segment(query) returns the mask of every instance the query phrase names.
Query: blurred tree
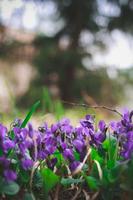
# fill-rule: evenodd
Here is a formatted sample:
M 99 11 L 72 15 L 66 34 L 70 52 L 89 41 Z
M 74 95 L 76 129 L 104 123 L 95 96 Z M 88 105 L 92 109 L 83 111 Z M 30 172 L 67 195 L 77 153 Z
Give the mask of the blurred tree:
M 80 35 L 83 30 L 90 30 L 95 32 L 99 30 L 99 28 L 94 19 L 94 13 L 96 13 L 96 1 L 90 1 L 86 0 L 82 1 L 81 0 L 59 1 L 55 0 L 54 3 L 56 3 L 58 13 L 59 17 L 63 19 L 64 24 L 62 27 L 53 38 L 43 37 L 38 37 L 35 42 L 36 47 L 40 48 L 40 52 L 35 61 L 35 63 L 38 68 L 40 76 L 38 80 L 43 84 L 50 81 L 49 78 L 51 73 L 56 73 L 59 79 L 58 84 L 61 91 L 61 97 L 65 100 L 70 100 L 75 95 L 76 77 L 76 72 L 79 68 L 83 68 L 82 57 L 86 55 L 87 57 L 87 53 L 80 43 Z M 67 43 L 67 45 L 63 44 L 63 41 Z
M 107 0 L 107 3 L 108 1 L 111 5 L 113 2 L 113 4 L 117 10 L 117 14 L 114 18 L 114 16 L 110 16 L 108 26 L 109 30 L 118 29 L 119 29 L 126 32 L 130 32 L 132 35 L 133 31 L 133 22 L 132 24 L 133 20 L 133 0 Z
M 118 78 L 111 80 L 109 77 L 106 69 L 94 71 L 89 70 L 84 67 L 84 58 L 88 58 L 90 61 L 93 56 L 92 49 L 97 48 L 104 49 L 105 47 L 103 35 L 108 32 L 116 28 L 126 31 L 133 31 L 133 26 L 132 22 L 133 18 L 133 0 L 62 0 L 32 0 L 36 3 L 37 7 L 49 2 L 53 3 L 55 10 L 54 17 L 52 15 L 53 25 L 55 21 L 58 26 L 55 30 L 54 34 L 49 37 L 45 35 L 41 35 L 36 37 L 34 44 L 37 50 L 37 54 L 34 60 L 34 64 L 38 71 L 38 76 L 31 86 L 35 90 L 30 90 L 28 94 L 31 92 L 32 97 L 36 98 L 41 92 L 44 85 L 50 87 L 56 84 L 60 91 L 60 95 L 63 100 L 71 100 L 74 98 L 79 98 L 84 92 L 91 96 L 99 102 L 106 103 L 115 104 L 119 99 L 122 88 Z M 38 14 L 40 22 L 44 20 L 42 13 L 39 10 Z M 87 34 L 87 40 L 86 42 L 85 36 Z
M 34 62 L 37 67 L 39 74 L 38 78 L 35 83 L 37 85 L 46 85 L 50 86 L 51 82 L 51 75 L 56 74 L 58 78 L 57 83 L 60 89 L 61 93 L 61 98 L 65 100 L 70 100 L 75 97 L 76 98 L 81 96 L 82 91 L 85 91 L 91 96 L 99 101 L 102 100 L 103 103 L 116 103 L 120 96 L 121 89 L 120 85 L 117 80 L 113 80 L 113 83 L 106 72 L 106 69 L 102 70 L 102 73 L 96 75 L 96 73 L 86 69 L 83 64 L 83 58 L 88 57 L 90 60 L 93 55 L 91 55 L 91 51 L 86 50 L 85 46 L 81 43 L 82 33 L 86 32 L 92 34 L 93 38 L 92 44 L 90 44 L 90 48 L 95 46 L 104 47 L 104 41 L 97 38 L 97 33 L 102 30 L 107 30 L 107 27 L 114 28 L 113 21 L 118 14 L 116 10 L 111 17 L 111 13 L 104 14 L 101 10 L 101 6 L 106 6 L 104 0 L 99 1 L 97 0 L 83 0 L 85 1 L 77 0 L 54 0 L 51 2 L 55 3 L 57 10 L 57 21 L 61 19 L 63 20 L 63 25 L 59 31 L 52 37 L 48 37 L 44 36 L 37 37 L 34 43 L 39 50 L 39 52 Z M 120 8 L 120 4 L 117 0 L 111 2 L 110 9 L 113 5 L 113 8 Z M 104 19 L 105 23 L 101 24 Z M 102 94 L 104 97 L 105 98 L 101 98 Z M 115 81 L 115 87 L 113 86 Z M 108 95 L 108 90 L 110 92 Z M 103 95 L 105 92 L 107 94 Z M 118 94 L 116 96 L 113 94 Z

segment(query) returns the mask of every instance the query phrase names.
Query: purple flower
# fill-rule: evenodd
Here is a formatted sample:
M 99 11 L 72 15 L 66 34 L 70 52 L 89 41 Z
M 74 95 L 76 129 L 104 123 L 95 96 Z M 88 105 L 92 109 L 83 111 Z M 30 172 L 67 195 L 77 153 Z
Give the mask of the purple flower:
M 0 125 L 0 140 L 3 140 L 7 133 L 7 128 L 1 124 Z
M 15 145 L 14 141 L 10 140 L 11 139 L 7 139 L 3 142 L 3 146 L 2 144 L 4 152 L 8 152 L 7 151 L 14 148 L 15 146 Z
M 74 156 L 73 153 L 71 149 L 65 149 L 63 153 L 64 158 L 69 159 L 67 160 L 73 161 L 74 160 Z
M 45 150 L 40 150 L 39 152 L 38 150 L 38 155 L 37 156 L 39 160 L 41 159 L 42 160 L 46 159 L 48 155 L 48 152 L 44 151 Z
M 65 150 L 67 148 L 67 144 L 68 143 L 64 142 L 61 141 L 59 145 L 59 149 L 61 147 L 62 150 Z
M 78 152 L 82 152 L 84 147 L 84 144 L 81 140 L 77 139 L 73 141 L 73 144 Z
M 26 152 L 27 149 L 26 144 L 27 143 L 23 142 L 18 144 L 19 150 L 18 148 L 18 153 L 24 156 Z
M 21 131 L 19 137 L 21 140 L 25 140 L 28 134 L 28 130 L 25 128 L 21 129 Z
M 98 126 L 100 131 L 103 132 L 106 130 L 106 125 L 104 121 L 102 120 L 100 120 Z
M 127 131 L 127 139 L 132 142 L 133 142 L 133 131 L 129 131 L 128 133 Z
M 47 145 L 45 149 L 47 151 L 48 155 L 50 155 L 54 153 L 56 149 L 56 146 L 51 145 Z
M 121 157 L 122 155 L 124 159 L 131 159 L 131 158 L 133 151 L 133 124 L 132 119 L 133 111 L 130 112 L 126 110 L 124 113 L 122 118 L 121 121 L 116 122 L 112 122 L 110 125 L 112 129 L 114 132 L 114 137 L 115 135 L 118 139 L 119 137 L 121 148 L 119 149 L 121 149 L 119 153 L 120 153 Z
M 10 162 L 5 156 L 1 156 L 3 157 L 0 157 L 0 166 L 1 164 L 4 168 L 8 168 L 10 164 Z
M 99 131 L 95 133 L 94 138 L 96 144 L 98 145 L 102 143 L 106 138 L 106 134 L 100 131 Z
M 22 167 L 24 170 L 28 170 L 32 168 L 33 164 L 33 160 L 29 159 L 24 159 L 21 161 Z
M 63 133 L 70 135 L 73 130 L 73 126 L 70 124 L 70 120 L 66 118 L 62 119 L 61 121 L 59 121 L 57 125 L 60 131 Z
M 51 127 L 51 132 L 54 133 L 59 129 L 59 124 L 57 122 L 56 124 L 52 124 Z
M 76 169 L 80 164 L 80 162 L 79 161 L 75 161 L 71 163 L 70 164 L 69 166 L 70 168 L 71 171 L 77 170 Z
M 16 172 L 10 169 L 6 169 L 5 171 L 4 169 L 4 175 L 5 179 L 9 182 L 11 181 L 15 181 L 17 179 L 17 175 Z
M 91 115 L 86 115 L 85 119 L 81 120 L 80 122 L 83 127 L 86 127 L 91 129 L 94 130 L 94 125 L 93 127 L 94 119 Z
M 28 130 L 29 128 L 28 133 L 29 137 L 32 138 L 33 138 L 33 136 L 34 132 L 33 127 L 31 123 L 28 124 Z

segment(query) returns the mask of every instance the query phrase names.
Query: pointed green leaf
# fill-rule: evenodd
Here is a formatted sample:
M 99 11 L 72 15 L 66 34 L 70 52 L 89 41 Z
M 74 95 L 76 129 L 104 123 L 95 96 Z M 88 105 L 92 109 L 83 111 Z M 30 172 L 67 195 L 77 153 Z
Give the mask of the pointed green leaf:
M 85 176 L 85 178 L 89 188 L 93 190 L 97 190 L 98 189 L 99 181 L 93 177 L 91 176 Z
M 21 125 L 21 128 L 25 128 L 25 127 L 33 114 L 36 110 L 40 104 L 40 101 L 37 101 L 31 108 L 29 112 L 24 120 Z
M 41 173 L 43 181 L 43 185 L 45 194 L 49 194 L 47 193 L 58 183 L 60 179 L 59 176 L 58 176 L 51 170 L 47 168 L 45 168 L 41 170 Z

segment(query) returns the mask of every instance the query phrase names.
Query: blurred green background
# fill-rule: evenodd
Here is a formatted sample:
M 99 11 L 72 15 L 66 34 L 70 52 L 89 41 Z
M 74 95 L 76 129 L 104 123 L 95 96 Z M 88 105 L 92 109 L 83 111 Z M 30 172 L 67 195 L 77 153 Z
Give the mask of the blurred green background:
M 71 113 L 70 105 L 64 104 L 60 101 L 62 100 L 70 102 L 85 103 L 89 105 L 102 105 L 120 108 L 124 107 L 133 108 L 133 36 L 133 0 L 40 0 L 0 0 L 0 112 L 10 115 L 15 116 L 20 112 L 20 114 L 37 100 L 41 100 L 41 109 L 42 113 L 50 112 L 54 112 L 58 115 L 64 115 L 63 107 L 67 108 L 68 113 Z M 75 108 L 74 116 L 80 115 L 79 113 L 84 113 L 83 108 Z M 104 115 L 109 116 L 105 111 Z

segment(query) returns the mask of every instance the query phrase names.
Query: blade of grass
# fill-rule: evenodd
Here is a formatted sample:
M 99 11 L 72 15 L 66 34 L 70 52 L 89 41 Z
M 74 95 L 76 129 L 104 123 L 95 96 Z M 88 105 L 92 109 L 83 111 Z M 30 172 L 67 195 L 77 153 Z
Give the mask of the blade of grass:
M 31 108 L 23 122 L 22 121 L 21 128 L 25 128 L 25 127 L 33 114 L 36 110 L 40 104 L 40 101 L 37 101 Z

